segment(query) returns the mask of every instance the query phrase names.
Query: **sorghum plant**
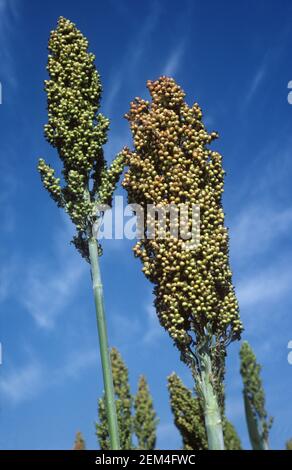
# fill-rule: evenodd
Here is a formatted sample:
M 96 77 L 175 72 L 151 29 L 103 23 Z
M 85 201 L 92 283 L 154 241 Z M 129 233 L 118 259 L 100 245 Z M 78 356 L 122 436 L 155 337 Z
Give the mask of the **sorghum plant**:
M 138 390 L 134 400 L 134 407 L 135 411 L 134 418 L 134 429 L 138 442 L 138 449 L 143 450 L 150 450 L 155 449 L 156 441 L 156 429 L 158 421 L 156 415 L 156 413 L 153 406 L 153 402 L 145 376 L 141 376 L 139 380 L 138 386 Z
M 181 434 L 184 450 L 203 450 L 208 449 L 208 445 L 204 421 L 204 414 L 199 397 L 194 394 L 190 389 L 186 387 L 178 376 L 174 373 L 168 377 L 168 386 L 171 408 L 173 415 L 175 425 Z M 228 450 L 241 450 L 241 445 L 240 440 L 234 427 L 224 416 L 223 419 L 223 430 L 225 449 Z
M 85 441 L 81 432 L 77 432 L 76 435 L 75 439 L 74 446 L 73 450 L 86 450 L 86 446 Z
M 132 430 L 133 426 L 132 417 L 132 412 L 133 398 L 130 391 L 129 379 L 128 374 L 128 370 L 119 352 L 116 348 L 112 348 L 110 354 L 112 369 L 117 415 L 121 449 L 126 450 L 132 449 Z M 96 432 L 101 450 L 110 450 L 108 426 L 106 415 L 105 400 L 104 396 L 98 401 L 98 410 L 99 420 L 96 424 Z
M 208 447 L 204 422 L 203 414 L 200 408 L 199 400 L 193 396 L 192 391 L 188 389 L 177 375 L 174 373 L 168 377 L 168 386 L 170 403 L 175 425 L 177 428 L 182 438 L 183 446 L 183 450 L 202 450 Z
M 257 363 L 256 357 L 251 347 L 247 341 L 243 341 L 240 352 L 241 365 L 240 370 L 244 386 L 243 393 L 246 417 L 247 424 L 250 440 L 253 450 L 269 450 L 269 442 L 268 444 L 269 432 L 273 421 L 272 417 L 268 417 L 265 405 L 265 393 L 260 375 L 261 371 L 261 365 Z
M 184 100 L 185 94 L 172 78 L 163 77 L 146 83 L 152 98 L 150 102 L 140 98 L 134 100 L 126 117 L 129 121 L 133 137 L 134 149 L 125 148 L 123 152 L 129 169 L 122 184 L 127 191 L 129 202 L 141 205 L 144 210 L 144 232 L 134 248 L 135 255 L 142 260 L 144 273 L 154 285 L 155 304 L 160 323 L 168 332 L 181 353 L 182 360 L 191 367 L 204 407 L 205 422 L 210 449 L 224 449 L 220 409 L 226 347 L 231 341 L 239 338 L 242 330 L 237 302 L 232 283 L 232 275 L 229 264 L 227 229 L 224 224 L 222 201 L 224 174 L 221 154 L 209 149 L 209 145 L 217 136 L 216 132 L 208 133 L 202 121 L 202 111 L 197 103 L 189 107 Z M 158 209 L 187 203 L 190 220 L 194 205 L 200 208 L 200 242 L 196 248 L 185 249 L 184 233 L 190 231 L 190 223 L 180 229 L 180 236 L 174 236 L 171 230 L 166 230 L 162 237 L 146 237 L 149 230 L 147 204 L 152 204 Z M 150 230 L 158 224 L 153 217 L 150 221 Z M 170 228 L 170 216 L 166 221 L 166 227 Z
M 129 382 L 128 371 L 126 365 L 117 349 L 113 348 L 110 355 L 112 364 L 113 378 L 117 412 L 121 446 L 121 450 L 129 450 L 137 448 L 143 450 L 151 450 L 155 448 L 156 438 L 156 428 L 158 420 L 153 406 L 153 402 L 146 379 L 142 376 L 140 377 L 136 396 L 131 395 Z M 109 438 L 108 427 L 105 410 L 105 401 L 103 396 L 98 403 L 98 415 L 99 419 L 96 425 L 96 432 L 100 448 L 103 450 L 109 450 Z M 137 447 L 135 442 L 133 441 L 137 441 Z
M 110 204 L 115 186 L 123 169 L 123 156 L 118 155 L 109 168 L 104 158 L 103 146 L 106 142 L 109 122 L 102 114 L 98 113 L 102 89 L 99 75 L 94 64 L 95 56 L 88 52 L 88 41 L 72 22 L 60 16 L 56 30 L 52 31 L 50 36 L 48 66 L 49 80 L 44 81 L 47 94 L 48 114 L 48 122 L 45 126 L 45 138 L 57 150 L 63 166 L 60 176 L 55 176 L 55 170 L 42 159 L 39 160 L 38 168 L 44 186 L 58 206 L 65 209 L 76 227 L 76 234 L 73 239 L 74 244 L 84 258 L 90 263 L 97 316 L 99 338 L 105 390 L 107 415 L 111 439 L 111 447 L 116 450 L 119 446 L 113 390 L 103 303 L 103 294 L 99 266 L 99 255 L 101 251 L 96 239 L 98 226 L 101 219 L 100 204 Z

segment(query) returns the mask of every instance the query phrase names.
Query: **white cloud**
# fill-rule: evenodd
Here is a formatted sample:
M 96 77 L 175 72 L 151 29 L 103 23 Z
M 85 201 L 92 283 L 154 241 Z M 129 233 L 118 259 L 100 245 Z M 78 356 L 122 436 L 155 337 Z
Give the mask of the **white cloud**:
M 83 275 L 89 268 L 86 263 L 69 243 L 70 238 L 69 231 L 69 225 L 67 222 L 65 230 L 59 232 L 55 239 L 54 262 L 51 262 L 47 254 L 45 259 L 33 260 L 24 273 L 23 289 L 19 299 L 34 319 L 38 326 L 48 329 L 54 327 L 57 317 L 69 306 L 78 290 Z
M 122 88 L 123 83 L 124 79 L 123 74 L 120 72 L 115 78 L 111 80 L 111 83 L 109 91 L 107 95 L 106 94 L 106 98 L 104 106 L 105 111 L 108 115 L 110 113 L 114 104 L 115 100 Z
M 127 345 L 133 346 L 135 343 L 135 339 L 140 340 L 141 330 L 143 331 L 143 325 L 142 320 L 137 315 L 133 318 L 127 316 L 121 313 L 117 314 L 111 314 L 108 319 L 110 323 L 110 327 L 112 342 L 114 344 L 120 345 L 122 347 L 129 346 Z M 122 336 L 121 333 L 121 324 L 122 326 Z
M 45 264 L 32 266 L 28 273 L 28 277 L 25 281 L 25 286 L 22 300 L 24 305 L 39 326 L 45 328 L 49 328 L 53 327 L 57 316 L 62 312 L 70 302 L 70 299 L 76 291 L 84 270 L 83 266 L 79 263 L 68 261 L 65 266 L 50 268 L 47 262 Z
M 128 345 L 132 346 L 137 342 L 149 345 L 155 341 L 162 335 L 166 333 L 160 324 L 153 304 L 153 300 L 149 300 L 140 310 L 139 314 L 134 317 L 128 317 L 121 313 L 112 315 L 109 317 L 110 323 L 111 336 L 114 344 L 118 344 L 124 347 Z M 123 325 L 123 334 L 121 338 L 121 325 Z
M 239 304 L 241 308 L 253 307 L 260 303 L 262 305 L 271 305 L 271 303 L 276 301 L 280 298 L 282 298 L 291 291 L 292 275 L 290 265 L 284 266 L 280 263 L 279 265 L 273 266 L 251 276 L 250 275 L 244 280 L 240 282 L 236 290 L 239 301 Z
M 263 63 L 257 71 L 251 81 L 249 89 L 245 98 L 244 105 L 245 108 L 250 104 L 253 98 L 257 92 L 260 86 L 264 80 L 267 70 L 267 64 Z
M 55 371 L 52 378 L 52 382 L 56 384 L 56 385 L 63 381 L 65 378 L 77 379 L 80 377 L 80 373 L 85 369 L 93 365 L 97 364 L 98 358 L 98 344 L 96 348 L 88 350 L 80 351 L 75 351 L 64 363 L 60 368 Z
M 271 173 L 270 168 L 262 165 L 261 177 L 264 184 L 256 184 L 257 192 L 253 195 L 248 186 L 244 189 L 248 196 L 249 204 L 232 220 L 230 235 L 231 261 L 235 263 L 236 283 L 236 291 L 241 311 L 247 325 L 251 331 L 266 331 L 267 315 L 270 323 L 276 321 L 277 317 L 286 312 L 285 304 L 289 301 L 292 281 L 291 262 L 291 251 L 289 247 L 289 242 L 292 225 L 292 206 L 283 206 L 283 199 L 288 201 L 288 197 L 277 197 L 274 188 L 275 179 L 278 180 L 277 167 Z
M 146 327 L 144 326 L 145 332 L 145 333 L 143 337 L 143 342 L 146 343 L 150 343 L 154 341 L 160 336 L 164 333 L 166 334 L 166 332 L 164 332 L 163 328 L 160 324 L 157 315 L 156 310 L 153 304 L 153 299 L 152 302 L 146 305 L 146 308 L 145 308 L 147 316 Z
M 8 262 L 8 260 L 5 260 L 5 264 L 0 268 L 0 302 L 1 302 L 5 301 L 11 291 L 12 286 L 13 276 L 15 272 L 15 265 L 13 261 Z
M 258 174 L 256 185 L 254 180 L 251 184 L 250 176 L 248 175 L 250 187 L 256 198 L 259 193 L 265 193 L 266 197 L 275 199 L 275 195 L 288 195 L 290 201 L 290 176 L 292 168 L 291 159 L 291 154 L 292 140 L 289 133 L 288 128 L 284 128 L 282 132 L 276 137 L 269 140 L 260 155 L 258 159 L 255 159 L 256 167 Z M 281 142 L 281 146 L 279 149 L 279 142 Z
M 160 9 L 158 3 L 155 2 L 152 6 L 149 14 L 136 37 L 131 38 L 131 45 L 126 50 L 125 54 L 122 58 L 120 64 L 116 64 L 114 71 L 114 77 L 111 82 L 110 90 L 105 99 L 105 109 L 107 114 L 110 113 L 115 100 L 126 80 L 134 76 L 137 68 L 142 58 L 150 37 L 157 25 L 160 13 Z
M 7 398 L 15 404 L 17 404 L 28 399 L 31 399 L 41 388 L 42 381 L 43 377 L 42 370 L 39 364 L 34 362 L 28 364 L 24 366 L 13 370 L 9 372 L 6 376 L 2 375 L 0 382 L 0 387 L 1 395 Z
M 291 232 L 292 224 L 292 207 L 285 208 L 277 210 L 264 203 L 256 203 L 244 209 L 235 219 L 231 226 L 231 247 L 232 257 L 237 261 L 242 262 L 246 262 L 255 255 L 266 252 L 271 246 L 275 242 L 283 236 L 287 235 Z
M 4 76 L 11 86 L 15 86 L 17 82 L 15 74 L 13 52 L 12 54 L 11 48 L 12 40 L 13 36 L 17 30 L 16 25 L 18 19 L 19 13 L 19 8 L 20 4 L 18 0 L 0 0 L 0 40 L 1 46 L 0 53 L 1 67 L 2 77 Z
M 13 174 L 13 168 L 10 167 L 9 163 L 2 161 L 0 167 L 0 210 L 1 230 L 5 232 L 12 232 L 15 227 L 15 211 L 12 203 L 12 199 L 17 193 L 18 186 L 18 182 Z
M 259 65 L 252 78 L 250 82 L 249 88 L 244 99 L 243 106 L 243 111 L 251 104 L 252 100 L 255 96 L 266 77 L 271 67 L 275 67 L 278 60 L 281 55 L 283 50 L 283 46 L 287 41 L 290 36 L 289 28 L 283 28 L 281 32 L 271 46 L 267 47 L 267 51 L 264 55 L 260 61 Z
M 56 387 L 66 381 L 80 379 L 82 372 L 92 366 L 97 364 L 98 358 L 98 351 L 95 349 L 81 350 L 73 352 L 69 358 L 66 358 L 61 366 L 57 367 L 45 365 L 42 365 L 34 359 L 33 359 L 26 364 L 15 368 L 10 367 L 8 373 L 0 378 L 0 394 L 10 403 L 17 405 L 25 401 L 33 399 L 45 390 L 51 387 Z
M 186 40 L 184 38 L 171 53 L 164 67 L 162 74 L 168 76 L 174 76 L 179 67 L 182 60 L 185 49 Z

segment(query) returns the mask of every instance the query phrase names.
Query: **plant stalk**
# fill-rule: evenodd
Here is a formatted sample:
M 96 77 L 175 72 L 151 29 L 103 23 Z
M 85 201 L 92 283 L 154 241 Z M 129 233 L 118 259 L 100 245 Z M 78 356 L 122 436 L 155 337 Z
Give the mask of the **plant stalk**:
M 206 430 L 209 450 L 224 450 L 224 443 L 222 421 L 220 409 L 218 404 L 218 400 L 212 382 L 212 371 L 210 354 L 206 347 L 200 355 L 200 361 L 201 369 L 199 378 L 198 380 L 200 393 L 201 391 L 202 402 L 204 409 L 205 426 Z
M 91 268 L 93 289 L 96 311 L 97 323 L 99 339 L 100 353 L 102 366 L 105 395 L 105 399 L 111 450 L 119 450 L 120 448 L 119 436 L 117 418 L 114 391 L 111 365 L 109 352 L 107 331 L 106 326 L 103 295 L 103 289 L 99 265 L 99 258 L 96 238 L 92 237 L 89 240 L 89 253 Z
M 244 405 L 245 409 L 246 419 L 250 441 L 253 450 L 269 450 L 269 446 L 267 440 L 263 438 L 258 426 L 258 422 L 254 415 L 247 393 L 243 392 L 244 400 Z

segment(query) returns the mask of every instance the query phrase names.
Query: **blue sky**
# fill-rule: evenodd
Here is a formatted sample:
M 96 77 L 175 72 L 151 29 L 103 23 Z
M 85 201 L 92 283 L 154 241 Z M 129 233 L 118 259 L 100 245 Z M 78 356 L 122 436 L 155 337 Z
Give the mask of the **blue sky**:
M 0 339 L 3 349 L 3 364 L 0 369 L 0 449 L 71 449 L 76 430 L 82 430 L 89 448 L 97 448 L 93 423 L 96 418 L 97 398 L 102 392 L 102 379 L 98 356 L 95 317 L 88 267 L 69 244 L 72 227 L 42 188 L 36 169 L 39 155 L 56 163 L 56 155 L 43 138 L 43 125 L 46 121 L 46 98 L 43 90 L 49 33 L 60 15 L 73 20 L 88 38 L 103 82 L 102 112 L 111 119 L 111 129 L 106 150 L 108 161 L 130 140 L 128 124 L 122 117 L 134 96 L 147 97 L 145 81 L 165 74 L 174 76 L 187 93 L 187 102 L 200 102 L 208 129 L 218 131 L 221 138 L 212 145 L 223 154 L 227 173 L 224 202 L 231 239 L 231 262 L 245 330 L 244 337 L 249 340 L 262 364 L 269 413 L 275 417 L 271 438 L 271 448 L 283 448 L 285 441 L 292 436 L 292 408 L 290 402 L 292 382 L 292 367 L 287 360 L 287 344 L 292 338 L 291 306 L 292 266 L 291 144 L 292 107 L 287 100 L 287 84 L 292 78 L 291 55 L 292 38 L 291 21 L 291 1 L 264 0 L 239 2 L 147 0 L 64 1 L 0 0 L 0 79 L 2 86 L 0 157 Z M 152 306 L 151 286 L 141 273 L 140 264 L 131 254 L 132 241 L 106 241 L 101 262 L 104 284 L 110 343 L 119 348 L 129 368 L 133 392 L 141 372 L 147 376 L 160 420 L 158 432 L 158 449 L 180 448 L 180 439 L 172 423 L 166 387 L 166 377 L 174 370 L 191 386 L 191 377 L 167 335 L 158 324 Z M 226 383 L 227 415 L 236 426 L 245 447 L 249 447 L 242 405 L 237 343 L 229 348 Z

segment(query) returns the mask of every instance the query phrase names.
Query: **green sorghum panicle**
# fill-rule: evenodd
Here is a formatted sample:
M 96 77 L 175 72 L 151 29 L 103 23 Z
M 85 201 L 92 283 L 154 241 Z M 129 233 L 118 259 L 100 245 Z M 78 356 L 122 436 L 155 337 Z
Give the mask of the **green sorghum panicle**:
M 265 397 L 265 393 L 262 382 L 261 375 L 261 366 L 257 361 L 256 357 L 251 347 L 247 341 L 243 341 L 240 351 L 240 357 L 241 361 L 240 372 L 242 377 L 244 388 L 244 394 L 249 402 L 250 408 L 258 428 L 259 435 L 262 441 L 268 443 L 269 433 L 273 420 L 268 414 L 266 410 Z
M 183 450 L 204 450 L 208 448 L 204 420 L 203 411 L 200 405 L 199 399 L 193 396 L 192 391 L 187 388 L 176 374 L 172 373 L 168 378 L 168 386 L 171 408 L 175 424 L 182 438 L 183 446 Z
M 134 400 L 134 407 L 135 411 L 134 420 L 134 430 L 137 438 L 138 444 L 138 448 L 141 450 L 151 450 L 155 449 L 156 441 L 156 430 L 158 422 L 154 408 L 152 399 L 146 379 L 144 376 L 141 376 L 139 380 L 138 386 L 138 390 Z
M 119 352 L 116 348 L 112 348 L 110 352 L 113 380 L 115 395 L 121 449 L 126 450 L 132 449 L 132 433 L 133 429 L 132 410 L 133 399 L 130 390 L 128 370 Z M 98 413 L 99 419 L 96 425 L 96 432 L 101 450 L 110 450 L 109 435 L 104 397 L 98 401 Z
M 100 103 L 102 89 L 99 75 L 94 64 L 95 56 L 88 52 L 88 41 L 71 21 L 60 16 L 56 30 L 51 32 L 48 49 L 49 55 L 47 68 L 49 75 L 49 79 L 45 81 L 45 89 L 47 93 L 48 115 L 48 122 L 45 126 L 45 135 L 48 142 L 57 149 L 63 165 L 61 178 L 54 177 L 55 171 L 43 159 L 39 160 L 38 168 L 44 185 L 59 207 L 64 207 L 77 229 L 77 233 L 73 239 L 74 244 L 84 257 L 88 260 L 87 238 L 96 220 L 97 215 L 96 204 L 111 204 L 113 192 L 124 166 L 123 158 L 120 154 L 108 169 L 103 152 L 103 146 L 106 142 L 109 125 L 109 120 L 98 112 Z

